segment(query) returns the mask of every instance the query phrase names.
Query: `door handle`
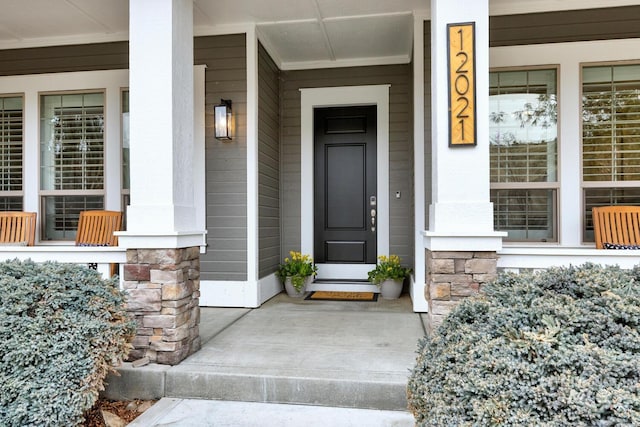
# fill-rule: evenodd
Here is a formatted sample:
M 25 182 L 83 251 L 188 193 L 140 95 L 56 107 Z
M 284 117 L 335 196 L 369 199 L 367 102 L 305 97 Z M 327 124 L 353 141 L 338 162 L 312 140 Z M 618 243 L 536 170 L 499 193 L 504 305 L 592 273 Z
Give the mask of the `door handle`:
M 370 213 L 371 219 L 371 228 L 372 232 L 375 232 L 376 214 L 376 209 L 371 209 Z
M 371 208 L 370 212 L 371 222 L 371 229 L 372 233 L 375 233 L 376 229 L 375 222 L 376 224 L 376 212 L 377 200 L 376 196 L 370 196 L 369 201 Z

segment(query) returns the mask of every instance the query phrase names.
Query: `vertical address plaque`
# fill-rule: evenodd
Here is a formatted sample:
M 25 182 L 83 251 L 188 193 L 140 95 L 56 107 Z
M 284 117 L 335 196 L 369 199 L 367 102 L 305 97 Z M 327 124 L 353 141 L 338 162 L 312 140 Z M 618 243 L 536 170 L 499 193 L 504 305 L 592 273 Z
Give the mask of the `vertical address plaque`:
M 475 23 L 447 24 L 448 54 L 449 96 L 449 146 L 455 146 L 476 145 L 476 121 L 475 56 Z

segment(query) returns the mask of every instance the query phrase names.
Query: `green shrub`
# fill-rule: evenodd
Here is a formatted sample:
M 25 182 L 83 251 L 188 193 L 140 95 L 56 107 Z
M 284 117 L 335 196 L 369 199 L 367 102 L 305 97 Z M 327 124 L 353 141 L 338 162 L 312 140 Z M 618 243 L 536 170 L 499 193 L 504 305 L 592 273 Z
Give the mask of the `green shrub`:
M 85 267 L 70 264 L 21 262 L 17 261 L 0 262 L 0 426 L 67 426 L 80 425 L 83 421 L 83 412 L 94 404 L 103 385 L 106 374 L 121 362 L 128 352 L 135 327 L 124 309 L 124 294 L 119 291 L 115 279 L 103 280 L 98 273 Z
M 538 274 L 504 274 L 484 288 L 484 294 L 464 301 L 456 307 L 434 333 L 420 342 L 417 361 L 409 379 L 408 390 L 409 404 L 420 426 L 625 426 L 640 426 L 640 270 L 625 271 L 619 268 L 588 264 L 578 267 L 554 268 Z

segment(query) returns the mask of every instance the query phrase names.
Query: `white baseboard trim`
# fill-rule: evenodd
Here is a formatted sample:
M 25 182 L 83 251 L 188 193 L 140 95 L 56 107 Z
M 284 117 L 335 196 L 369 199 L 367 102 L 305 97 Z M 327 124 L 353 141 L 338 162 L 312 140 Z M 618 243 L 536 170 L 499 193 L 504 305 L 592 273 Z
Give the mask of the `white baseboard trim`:
M 348 279 L 353 280 L 367 280 L 367 273 L 376 267 L 376 264 L 316 264 L 318 270 L 317 279 L 329 279 L 344 280 Z
M 273 274 L 272 274 L 256 282 L 244 281 L 208 281 L 204 280 L 200 282 L 200 294 L 199 305 L 202 307 L 232 307 L 257 308 L 265 302 L 282 291 L 283 287 L 278 278 Z
M 413 305 L 413 312 L 428 312 L 428 303 L 425 297 L 425 284 L 419 284 L 414 281 L 413 274 L 410 278 L 410 293 Z

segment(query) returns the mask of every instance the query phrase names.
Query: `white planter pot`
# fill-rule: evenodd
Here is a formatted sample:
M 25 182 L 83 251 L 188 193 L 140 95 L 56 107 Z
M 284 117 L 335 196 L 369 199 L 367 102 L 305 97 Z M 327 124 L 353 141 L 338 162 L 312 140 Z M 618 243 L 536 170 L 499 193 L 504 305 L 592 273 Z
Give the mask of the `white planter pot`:
M 380 284 L 380 294 L 382 298 L 387 299 L 398 299 L 402 291 L 403 285 L 403 280 L 395 280 L 387 279 Z
M 289 297 L 299 298 L 305 295 L 307 285 L 312 281 L 312 275 L 306 278 L 304 283 L 300 291 L 297 291 L 295 287 L 293 286 L 291 277 L 286 277 L 284 283 L 285 289 Z

